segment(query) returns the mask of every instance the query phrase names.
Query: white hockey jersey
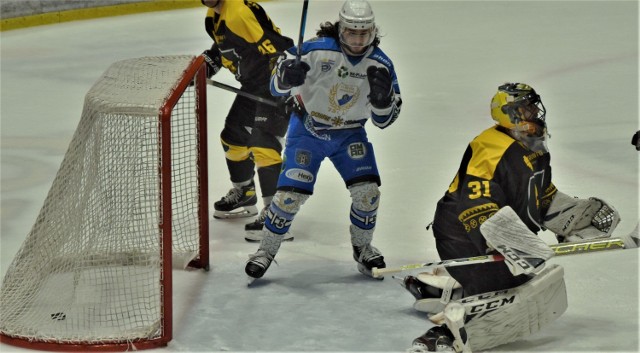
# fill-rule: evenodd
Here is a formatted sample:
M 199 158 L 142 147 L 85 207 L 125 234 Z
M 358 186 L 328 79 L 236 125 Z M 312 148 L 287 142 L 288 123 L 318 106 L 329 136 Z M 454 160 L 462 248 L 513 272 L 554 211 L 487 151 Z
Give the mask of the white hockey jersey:
M 312 124 L 314 129 L 319 131 L 324 130 L 349 129 L 363 127 L 368 119 L 372 118 L 373 124 L 381 128 L 389 126 L 399 115 L 401 102 L 400 91 L 392 61 L 386 55 L 379 47 L 370 47 L 363 56 L 348 56 L 342 52 L 340 45 L 333 37 L 319 37 L 303 43 L 300 59 L 310 66 L 304 85 L 287 89 L 279 86 L 275 69 L 271 78 L 271 91 L 274 96 L 284 96 L 293 95 L 306 113 L 305 125 Z M 373 108 L 369 102 L 368 96 L 370 90 L 367 78 L 367 70 L 369 66 L 385 67 L 391 75 L 395 97 L 390 107 L 381 110 Z M 287 50 L 280 61 L 295 58 L 296 47 Z

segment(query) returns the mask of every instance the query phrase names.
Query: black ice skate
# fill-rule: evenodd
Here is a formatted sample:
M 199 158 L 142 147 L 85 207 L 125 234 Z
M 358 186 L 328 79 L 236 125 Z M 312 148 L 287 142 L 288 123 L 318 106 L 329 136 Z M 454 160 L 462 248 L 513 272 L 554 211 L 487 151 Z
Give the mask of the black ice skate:
M 245 240 L 249 242 L 260 242 L 263 238 L 263 233 L 264 223 L 266 218 L 266 214 L 269 206 L 262 209 L 259 215 L 254 222 L 248 223 L 245 226 Z M 286 232 L 282 240 L 285 241 L 291 241 L 295 238 L 288 232 Z
M 231 188 L 228 193 L 218 201 L 214 203 L 214 207 L 215 211 L 213 217 L 219 219 L 250 217 L 257 214 L 257 209 L 255 206 L 257 202 L 255 187 L 253 181 L 250 185 L 239 188 Z
M 414 340 L 412 344 L 412 348 L 407 351 L 407 353 L 445 352 L 449 352 L 453 353 L 456 352 L 453 347 L 454 337 L 445 324 L 441 326 L 435 326 L 430 329 L 424 334 Z
M 353 257 L 356 262 L 358 262 L 358 270 L 363 274 L 376 279 L 381 280 L 385 277 L 373 277 L 372 270 L 374 267 L 379 268 L 385 268 L 386 266 L 384 258 L 379 250 L 369 244 L 362 247 L 353 246 Z
M 254 254 L 249 255 L 249 259 L 246 264 L 245 268 L 245 272 L 249 277 L 249 284 L 250 284 L 257 279 L 262 277 L 265 273 L 274 259 L 269 253 L 263 250 L 259 250 Z

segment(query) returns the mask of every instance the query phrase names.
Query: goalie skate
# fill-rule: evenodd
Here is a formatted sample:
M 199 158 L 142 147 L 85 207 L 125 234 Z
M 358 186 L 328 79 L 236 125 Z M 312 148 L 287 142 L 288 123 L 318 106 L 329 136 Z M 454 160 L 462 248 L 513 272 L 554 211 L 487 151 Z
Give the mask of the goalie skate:
M 226 219 L 250 217 L 254 216 L 258 213 L 256 205 L 257 200 L 254 183 L 251 183 L 250 185 L 239 188 L 235 187 L 229 190 L 229 192 L 218 201 L 214 203 L 214 209 L 215 209 L 213 217 L 217 219 Z
M 444 325 L 440 326 L 435 326 L 430 329 L 424 334 L 413 340 L 412 347 L 405 352 L 409 353 L 443 352 L 450 353 L 455 353 L 453 346 L 454 337 L 450 330 Z

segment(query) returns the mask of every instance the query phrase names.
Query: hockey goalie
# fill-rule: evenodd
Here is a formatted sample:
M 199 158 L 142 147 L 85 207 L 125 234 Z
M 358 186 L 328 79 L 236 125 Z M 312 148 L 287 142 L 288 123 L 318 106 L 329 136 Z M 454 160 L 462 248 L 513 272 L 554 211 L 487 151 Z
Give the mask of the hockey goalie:
M 550 155 L 547 146 L 546 110 L 535 90 L 524 83 L 506 83 L 499 87 L 491 102 L 491 115 L 496 124 L 480 133 L 467 147 L 456 175 L 445 194 L 437 204 L 433 225 L 437 251 L 442 260 L 497 254 L 504 255 L 504 261 L 467 265 L 404 277 L 401 284 L 416 298 L 414 308 L 427 314 L 436 325 L 414 341 L 410 352 L 454 351 L 461 352 L 486 349 L 521 339 L 544 328 L 560 316 L 568 306 L 562 266 L 544 264 L 554 253 L 536 234 L 541 230 L 548 229 L 556 234 L 560 243 L 610 236 L 620 220 L 619 214 L 611 205 L 599 198 L 573 198 L 558 191 L 551 180 Z

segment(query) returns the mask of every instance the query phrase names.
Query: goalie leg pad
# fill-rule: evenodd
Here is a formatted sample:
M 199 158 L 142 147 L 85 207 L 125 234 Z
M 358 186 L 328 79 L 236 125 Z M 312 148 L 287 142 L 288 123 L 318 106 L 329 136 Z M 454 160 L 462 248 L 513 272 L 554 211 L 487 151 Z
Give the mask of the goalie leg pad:
M 464 306 L 467 318 L 466 331 L 469 337 L 470 348 L 474 351 L 479 351 L 522 339 L 548 326 L 566 311 L 568 307 L 563 267 L 554 264 L 549 266 L 528 282 L 515 288 L 463 298 L 460 302 Z

